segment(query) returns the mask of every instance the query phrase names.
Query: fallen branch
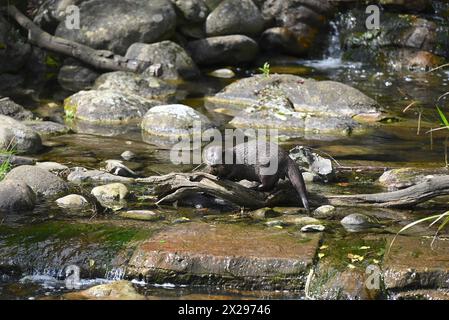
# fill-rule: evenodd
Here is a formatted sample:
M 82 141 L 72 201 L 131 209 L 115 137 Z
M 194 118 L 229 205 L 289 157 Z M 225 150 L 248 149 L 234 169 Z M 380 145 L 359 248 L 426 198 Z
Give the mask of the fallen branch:
M 84 45 L 58 37 L 50 35 L 50 34 L 42 30 L 37 26 L 27 17 L 23 14 L 13 5 L 6 6 L 6 11 L 19 25 L 28 30 L 28 38 L 30 42 L 42 48 L 73 57 L 98 69 L 101 69 L 117 71 L 123 71 L 140 72 L 144 70 L 149 66 L 148 62 L 140 61 L 126 58 L 112 53 L 108 51 L 100 50 L 96 50 Z
M 151 185 L 152 191 L 159 199 L 158 204 L 171 203 L 188 198 L 195 194 L 204 193 L 227 201 L 241 207 L 252 208 L 270 207 L 298 203 L 294 189 L 288 184 L 282 184 L 270 193 L 261 192 L 247 188 L 238 183 L 226 180 L 218 180 L 215 176 L 200 172 L 193 173 L 173 173 L 161 176 L 155 176 L 136 180 L 137 182 Z M 345 195 L 326 195 L 310 194 L 310 202 L 315 207 L 327 204 L 342 206 L 365 206 L 389 208 L 399 208 L 412 207 L 435 197 L 449 194 L 449 175 L 435 177 L 417 185 L 399 191 L 371 194 Z

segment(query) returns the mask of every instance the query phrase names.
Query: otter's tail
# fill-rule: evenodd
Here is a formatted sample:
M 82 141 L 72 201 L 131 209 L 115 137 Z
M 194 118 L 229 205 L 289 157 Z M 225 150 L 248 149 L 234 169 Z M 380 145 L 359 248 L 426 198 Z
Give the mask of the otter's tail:
M 301 198 L 303 205 L 306 210 L 310 211 L 310 209 L 307 196 L 306 186 L 303 177 L 296 164 L 293 160 L 289 158 L 287 170 L 287 175 L 290 181 L 298 193 Z

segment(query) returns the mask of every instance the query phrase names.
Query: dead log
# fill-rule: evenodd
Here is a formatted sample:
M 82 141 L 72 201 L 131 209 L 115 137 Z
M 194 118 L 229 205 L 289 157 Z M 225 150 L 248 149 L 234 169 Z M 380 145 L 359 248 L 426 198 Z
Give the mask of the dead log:
M 240 207 L 253 208 L 270 207 L 284 204 L 295 197 L 295 192 L 289 184 L 284 184 L 278 187 L 287 189 L 276 189 L 269 193 L 260 192 L 255 190 L 249 189 L 238 183 L 226 180 L 218 180 L 215 176 L 200 172 L 193 173 L 173 173 L 161 176 L 154 176 L 136 180 L 137 182 L 151 185 L 152 192 L 159 198 L 158 204 L 171 203 L 178 201 L 199 193 L 207 194 L 230 202 Z M 449 175 L 430 178 L 424 182 L 402 190 L 390 192 L 371 194 L 343 195 L 326 195 L 310 194 L 310 203 L 316 207 L 326 204 L 330 204 L 338 206 L 358 206 L 392 208 L 403 208 L 412 207 L 435 197 L 449 194 Z
M 149 63 L 147 62 L 130 59 L 102 50 L 95 50 L 85 45 L 54 36 L 42 30 L 23 14 L 13 5 L 6 6 L 6 11 L 19 25 L 28 30 L 28 38 L 30 42 L 42 48 L 75 58 L 98 69 L 118 71 L 123 71 L 140 72 L 149 67 Z

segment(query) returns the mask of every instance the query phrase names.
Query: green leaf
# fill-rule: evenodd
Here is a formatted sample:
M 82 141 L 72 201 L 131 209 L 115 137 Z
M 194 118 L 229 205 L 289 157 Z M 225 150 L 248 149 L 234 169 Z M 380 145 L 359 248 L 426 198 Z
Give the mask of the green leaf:
M 449 122 L 441 109 L 437 106 L 436 107 L 440 117 L 441 122 L 445 125 L 443 126 L 449 127 Z M 448 129 L 449 131 L 449 128 Z

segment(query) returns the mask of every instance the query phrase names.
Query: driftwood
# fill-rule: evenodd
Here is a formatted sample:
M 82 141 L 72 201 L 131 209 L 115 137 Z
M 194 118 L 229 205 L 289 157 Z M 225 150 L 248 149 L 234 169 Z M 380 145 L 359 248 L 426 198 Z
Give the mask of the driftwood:
M 155 176 L 137 180 L 138 182 L 151 185 L 153 193 L 159 198 L 158 204 L 171 203 L 178 201 L 199 193 L 204 193 L 230 202 L 238 206 L 249 208 L 255 208 L 268 207 L 285 204 L 286 199 L 293 199 L 295 194 L 293 188 L 289 187 L 289 191 L 276 189 L 271 193 L 261 192 L 247 188 L 238 183 L 226 180 L 218 180 L 215 176 L 200 172 L 193 173 L 173 173 L 161 176 Z M 411 207 L 435 197 L 449 194 L 449 175 L 430 178 L 424 182 L 402 190 L 390 192 L 371 194 L 345 195 L 324 195 L 310 194 L 310 203 L 316 207 L 326 204 L 342 206 L 365 206 L 389 208 L 400 208 Z
M 6 6 L 6 11 L 19 25 L 28 30 L 28 38 L 31 43 L 43 48 L 75 58 L 98 69 L 101 69 L 117 71 L 125 71 L 140 72 L 149 67 L 149 63 L 147 62 L 129 59 L 121 56 L 112 54 L 108 51 L 100 50 L 96 50 L 84 45 L 58 37 L 50 35 L 50 34 L 42 30 L 23 14 L 13 5 Z

